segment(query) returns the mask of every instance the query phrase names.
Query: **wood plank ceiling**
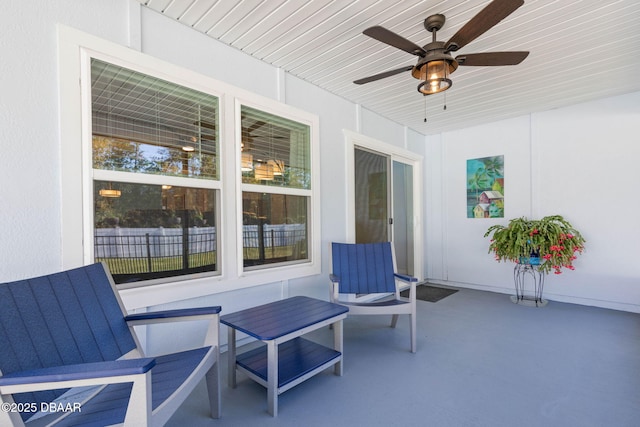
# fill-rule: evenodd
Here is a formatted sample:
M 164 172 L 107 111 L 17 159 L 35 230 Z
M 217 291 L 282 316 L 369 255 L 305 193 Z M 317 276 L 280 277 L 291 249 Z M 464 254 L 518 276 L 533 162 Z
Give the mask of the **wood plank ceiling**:
M 488 4 L 487 0 L 138 0 L 143 5 L 300 78 L 425 135 L 462 128 L 591 100 L 640 90 L 640 2 L 636 0 L 530 0 L 501 22 L 454 54 L 517 50 L 530 51 L 530 55 L 520 65 L 496 67 L 460 67 L 451 77 L 453 85 L 448 91 L 425 97 L 417 92 L 418 81 L 407 72 L 363 85 L 354 85 L 353 80 L 401 67 L 415 65 L 417 57 L 363 35 L 362 30 L 375 25 L 380 25 L 422 46 L 432 40 L 423 25 L 424 18 L 439 12 L 446 16 L 446 23 L 436 36 L 444 42 Z

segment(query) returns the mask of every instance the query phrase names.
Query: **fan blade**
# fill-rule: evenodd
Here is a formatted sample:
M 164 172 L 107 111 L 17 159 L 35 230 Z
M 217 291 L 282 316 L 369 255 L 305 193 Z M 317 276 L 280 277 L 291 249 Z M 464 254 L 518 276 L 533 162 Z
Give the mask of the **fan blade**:
M 202 128 L 206 128 L 208 129 L 215 130 L 216 128 L 216 124 L 208 121 L 201 120 L 203 121 L 197 121 L 193 122 L 194 125 L 199 126 Z
M 407 66 L 405 67 L 388 71 L 375 75 L 364 78 L 354 81 L 355 84 L 363 84 L 378 80 L 398 74 L 411 70 L 414 66 Z
M 384 43 L 418 56 L 424 56 L 426 53 L 423 48 L 399 35 L 381 26 L 376 26 L 365 29 L 362 33 Z
M 528 56 L 529 52 L 525 51 L 512 51 L 508 52 L 493 52 L 470 54 L 457 56 L 455 59 L 461 66 L 492 66 L 515 65 L 519 64 Z
M 262 121 L 256 121 L 255 123 L 246 129 L 247 133 L 250 134 L 254 131 L 266 124 L 266 122 Z
M 484 33 L 497 24 L 525 3 L 523 0 L 494 0 L 472 18 L 449 39 L 445 46 L 445 51 L 449 52 L 458 50 Z

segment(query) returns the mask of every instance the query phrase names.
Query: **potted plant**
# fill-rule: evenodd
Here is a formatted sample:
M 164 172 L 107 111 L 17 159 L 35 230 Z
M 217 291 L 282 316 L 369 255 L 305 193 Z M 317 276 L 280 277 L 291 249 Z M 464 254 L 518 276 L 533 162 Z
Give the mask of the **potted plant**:
M 489 253 L 493 253 L 497 261 L 510 261 L 523 264 L 537 265 L 538 271 L 546 274 L 553 270 L 555 274 L 561 274 L 563 268 L 574 270 L 573 262 L 584 249 L 585 240 L 579 231 L 560 215 L 551 215 L 538 220 L 531 220 L 524 217 L 511 219 L 508 225 L 492 225 L 487 231 L 483 237 L 490 237 Z

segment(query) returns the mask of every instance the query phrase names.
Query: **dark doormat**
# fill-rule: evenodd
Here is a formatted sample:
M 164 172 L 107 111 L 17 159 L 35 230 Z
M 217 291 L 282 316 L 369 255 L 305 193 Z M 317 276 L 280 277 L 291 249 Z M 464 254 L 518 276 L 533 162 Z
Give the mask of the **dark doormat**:
M 416 286 L 416 295 L 417 299 L 430 302 L 436 302 L 444 298 L 457 292 L 459 290 L 448 288 L 443 288 L 425 284 Z M 409 290 L 405 290 L 401 292 L 401 296 L 405 297 L 409 297 Z

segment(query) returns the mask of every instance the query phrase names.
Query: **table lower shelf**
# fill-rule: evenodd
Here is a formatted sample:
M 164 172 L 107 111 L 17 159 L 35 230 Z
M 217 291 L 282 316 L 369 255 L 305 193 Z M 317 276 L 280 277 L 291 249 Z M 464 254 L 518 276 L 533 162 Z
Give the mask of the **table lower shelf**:
M 278 387 L 280 393 L 292 387 L 341 360 L 342 353 L 335 350 L 299 337 L 278 345 Z M 238 355 L 236 361 L 238 367 L 245 371 L 250 377 L 267 388 L 267 346 L 262 346 Z

